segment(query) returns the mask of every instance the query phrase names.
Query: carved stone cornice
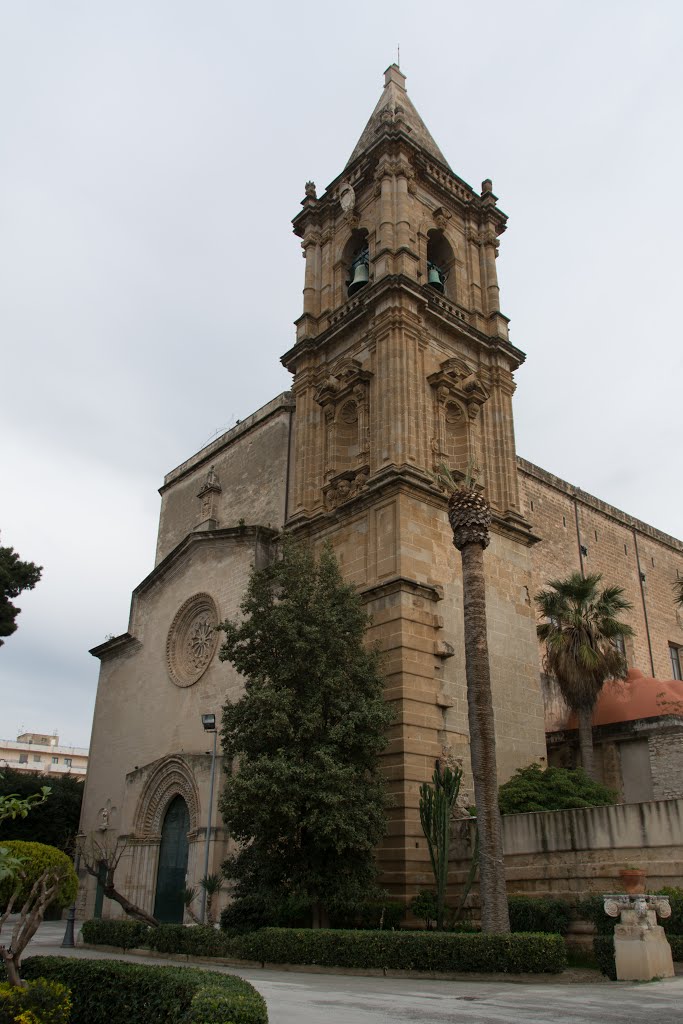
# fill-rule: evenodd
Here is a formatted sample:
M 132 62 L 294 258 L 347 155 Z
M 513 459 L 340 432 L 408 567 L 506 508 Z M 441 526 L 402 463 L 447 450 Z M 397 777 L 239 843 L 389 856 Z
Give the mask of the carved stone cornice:
M 369 371 L 363 369 L 359 361 L 347 358 L 339 361 L 331 367 L 327 366 L 322 367 L 318 374 L 318 385 L 315 391 L 315 400 L 323 407 L 331 403 L 335 404 L 349 396 L 354 392 L 356 398 L 360 401 L 364 400 L 366 387 L 373 374 Z M 356 393 L 357 388 L 362 390 Z
M 466 408 L 470 418 L 475 420 L 480 408 L 489 397 L 489 392 L 482 382 L 479 372 L 471 370 L 463 360 L 454 357 L 441 363 L 439 370 L 428 376 L 428 381 L 434 390 L 437 404 L 444 405 L 451 399 L 455 399 Z

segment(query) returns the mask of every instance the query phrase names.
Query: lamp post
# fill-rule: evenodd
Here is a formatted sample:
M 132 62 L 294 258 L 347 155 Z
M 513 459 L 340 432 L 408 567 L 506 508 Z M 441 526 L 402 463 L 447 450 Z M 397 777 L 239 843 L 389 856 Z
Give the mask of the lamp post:
M 215 714 L 204 714 L 200 717 L 205 732 L 213 732 L 213 741 L 208 809 L 208 820 L 205 847 L 204 870 L 203 879 L 208 877 L 211 831 L 215 773 L 217 739 L 216 718 Z M 205 924 L 207 899 L 206 889 L 202 886 L 202 895 L 200 917 L 201 924 Z
M 64 948 L 73 948 L 75 944 L 74 937 L 74 931 L 76 912 L 76 901 L 78 897 L 78 886 L 75 895 L 74 901 L 69 908 L 64 935 L 61 945 Z M 86 836 L 79 832 L 75 838 L 75 857 L 74 870 L 78 878 L 80 867 L 81 850 L 80 841 Z

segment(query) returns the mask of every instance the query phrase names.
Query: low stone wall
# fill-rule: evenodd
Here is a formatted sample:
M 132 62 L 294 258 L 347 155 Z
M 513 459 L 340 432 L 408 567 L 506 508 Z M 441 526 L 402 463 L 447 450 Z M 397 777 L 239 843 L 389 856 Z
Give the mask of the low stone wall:
M 642 867 L 647 873 L 647 889 L 652 892 L 664 886 L 683 886 L 683 799 L 673 799 L 551 812 L 539 812 L 503 816 L 503 826 L 507 885 L 509 894 L 550 895 L 573 900 L 587 894 L 620 891 L 619 869 L 629 866 Z M 451 851 L 457 888 L 464 881 L 469 865 L 472 833 L 461 829 Z

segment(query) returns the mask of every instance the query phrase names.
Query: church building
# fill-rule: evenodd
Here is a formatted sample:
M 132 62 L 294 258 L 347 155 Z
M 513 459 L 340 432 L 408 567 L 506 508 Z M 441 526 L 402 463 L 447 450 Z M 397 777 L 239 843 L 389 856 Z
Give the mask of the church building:
M 382 763 L 394 798 L 387 836 L 377 851 L 382 883 L 395 898 L 409 900 L 432 877 L 418 813 L 419 789 L 444 751 L 469 762 L 460 565 L 435 472 L 444 462 L 459 479 L 474 462 L 493 513 L 490 545 L 485 554 L 489 640 L 500 781 L 531 762 L 546 763 L 544 690 L 533 597 L 548 579 L 585 569 L 625 588 L 635 637 L 627 642 L 628 665 L 667 680 L 683 645 L 683 621 L 673 602 L 672 583 L 683 571 L 683 544 L 516 456 L 513 405 L 516 372 L 526 358 L 510 339 L 499 295 L 496 262 L 506 219 L 488 178 L 477 192 L 453 171 L 407 95 L 404 73 L 390 66 L 381 96 L 345 167 L 320 197 L 311 181 L 293 223 L 305 254 L 303 305 L 294 343 L 281 359 L 293 377 L 291 391 L 280 395 L 173 470 L 164 478 L 155 568 L 133 591 L 128 631 L 93 649 L 101 664 L 81 828 L 111 844 L 123 836 L 127 845 L 115 878 L 126 897 L 165 920 L 183 920 L 182 889 L 219 870 L 231 838 L 216 806 L 223 783 L 220 756 L 212 785 L 212 735 L 201 721 L 240 696 L 243 683 L 232 667 L 219 661 L 216 623 L 236 616 L 251 569 L 273 558 L 281 529 L 317 547 L 330 540 L 345 578 L 355 584 L 372 618 L 369 640 L 382 649 L 386 698 L 397 711 Z M 121 914 L 91 878 L 83 913 Z

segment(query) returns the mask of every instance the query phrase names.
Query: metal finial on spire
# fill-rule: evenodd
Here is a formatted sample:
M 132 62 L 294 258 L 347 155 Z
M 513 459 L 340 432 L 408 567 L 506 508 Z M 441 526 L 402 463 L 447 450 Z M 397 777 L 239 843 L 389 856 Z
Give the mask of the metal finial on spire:
M 401 68 L 400 67 L 400 44 L 398 44 L 397 47 L 397 67 Z

